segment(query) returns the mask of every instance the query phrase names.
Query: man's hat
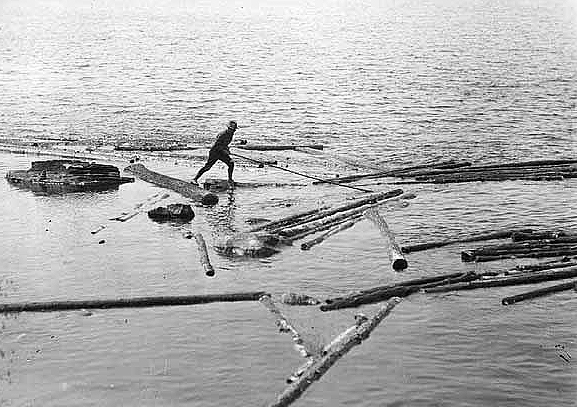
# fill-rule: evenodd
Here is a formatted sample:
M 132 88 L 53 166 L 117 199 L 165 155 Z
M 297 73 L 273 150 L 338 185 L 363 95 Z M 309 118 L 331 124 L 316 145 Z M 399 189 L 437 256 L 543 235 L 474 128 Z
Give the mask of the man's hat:
M 234 127 L 235 128 L 239 127 L 238 126 L 236 121 L 231 121 L 233 120 L 229 121 L 228 126 L 230 128 Z

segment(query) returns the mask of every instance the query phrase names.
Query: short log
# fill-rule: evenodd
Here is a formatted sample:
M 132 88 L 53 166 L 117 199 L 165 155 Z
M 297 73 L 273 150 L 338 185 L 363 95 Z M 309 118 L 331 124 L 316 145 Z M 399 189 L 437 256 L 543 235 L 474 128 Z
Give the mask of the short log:
M 193 234 L 197 244 L 200 257 L 200 262 L 207 276 L 212 277 L 215 275 L 214 269 L 210 262 L 207 247 L 205 241 L 201 233 L 198 232 Z

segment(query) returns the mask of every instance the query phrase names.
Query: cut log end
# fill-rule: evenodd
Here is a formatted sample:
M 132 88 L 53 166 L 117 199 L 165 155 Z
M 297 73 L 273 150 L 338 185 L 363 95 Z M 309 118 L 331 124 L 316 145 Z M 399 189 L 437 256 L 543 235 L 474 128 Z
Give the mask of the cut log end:
M 406 269 L 408 266 L 408 262 L 403 258 L 397 258 L 399 259 L 395 259 L 392 264 L 393 269 L 398 271 Z
M 211 193 L 207 193 L 209 194 L 204 195 L 201 200 L 201 203 L 206 206 L 212 206 L 217 204 L 219 200 L 217 195 Z

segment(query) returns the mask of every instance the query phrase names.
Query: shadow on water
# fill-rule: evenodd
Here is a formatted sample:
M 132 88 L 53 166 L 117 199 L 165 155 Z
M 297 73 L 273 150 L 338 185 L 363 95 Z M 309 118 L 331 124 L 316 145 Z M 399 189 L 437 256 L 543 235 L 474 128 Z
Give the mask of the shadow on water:
M 219 204 L 206 211 L 205 219 L 210 227 L 212 236 L 215 239 L 225 236 L 229 236 L 238 232 L 235 226 L 235 214 L 237 207 L 235 201 L 235 189 L 229 189 L 226 193 L 226 199 L 220 200 Z

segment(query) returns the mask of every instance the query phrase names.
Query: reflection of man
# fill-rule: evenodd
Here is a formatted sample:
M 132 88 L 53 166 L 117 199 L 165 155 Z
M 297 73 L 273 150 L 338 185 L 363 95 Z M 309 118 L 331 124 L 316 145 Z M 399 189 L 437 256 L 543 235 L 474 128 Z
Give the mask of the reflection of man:
M 225 163 L 228 167 L 228 180 L 231 185 L 234 185 L 233 176 L 234 164 L 230 156 L 229 145 L 232 140 L 233 135 L 237 128 L 237 123 L 234 121 L 230 121 L 227 128 L 219 133 L 215 142 L 209 152 L 208 160 L 204 166 L 199 170 L 197 174 L 191 182 L 193 184 L 198 185 L 198 179 L 214 165 L 219 160 Z

